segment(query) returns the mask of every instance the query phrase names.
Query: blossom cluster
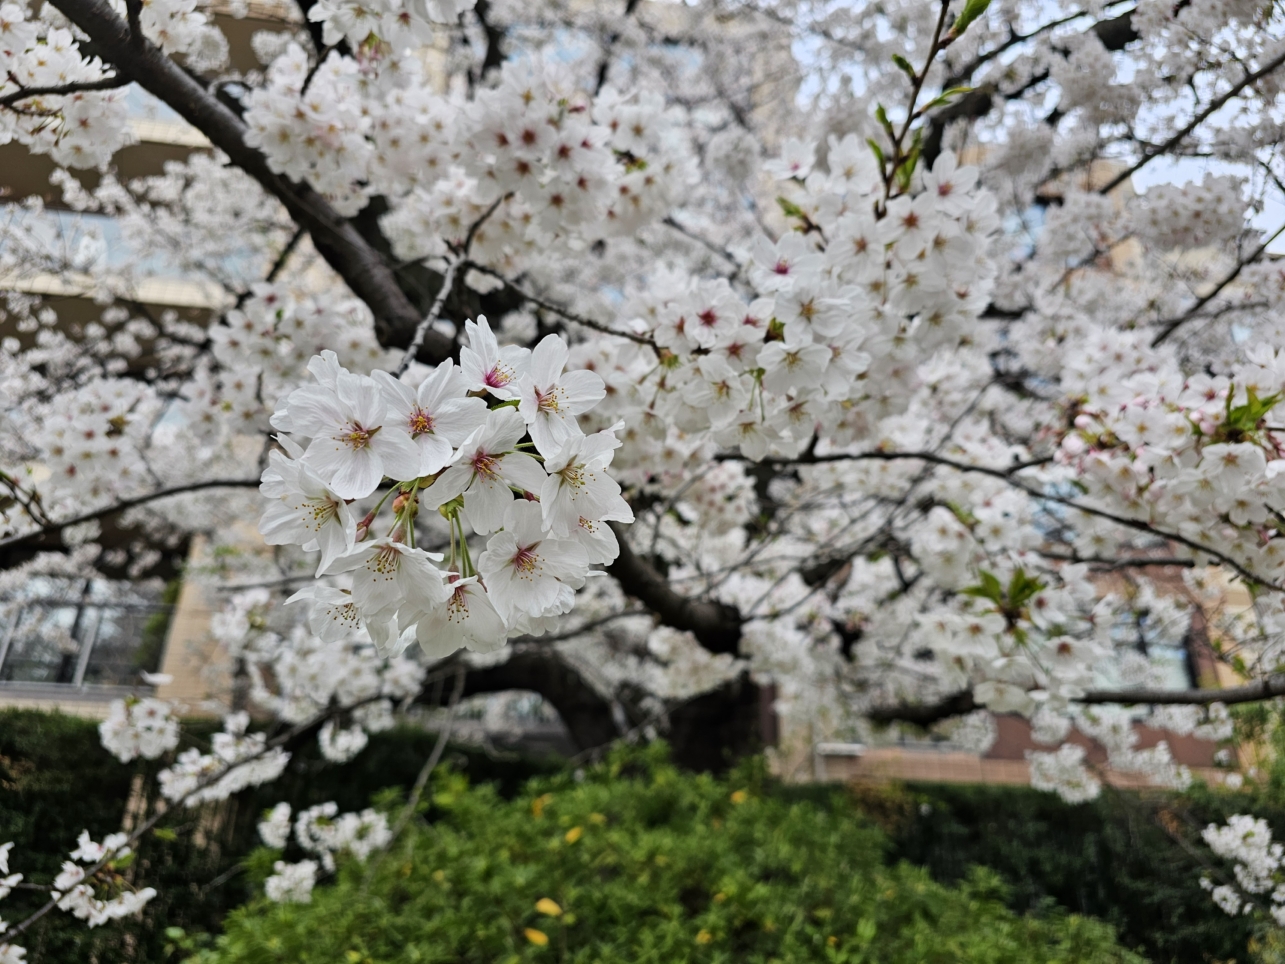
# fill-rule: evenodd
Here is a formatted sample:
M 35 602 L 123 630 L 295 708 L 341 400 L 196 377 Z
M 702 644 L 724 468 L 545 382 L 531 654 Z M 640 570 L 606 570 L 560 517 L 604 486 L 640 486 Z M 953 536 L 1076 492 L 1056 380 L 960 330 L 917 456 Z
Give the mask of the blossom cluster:
M 327 46 L 336 46 L 345 39 L 354 50 L 382 46 L 398 49 L 422 46 L 432 41 L 431 23 L 450 24 L 458 20 L 459 16 L 474 6 L 474 0 L 415 0 L 407 4 L 377 0 L 373 2 L 358 0 L 322 0 L 308 11 L 309 20 L 323 24 L 323 40 Z
M 163 700 L 149 697 L 141 699 L 115 700 L 110 704 L 107 716 L 98 727 L 102 746 L 123 763 L 137 758 L 156 759 L 177 746 L 179 738 L 179 722 L 173 714 L 173 704 Z
M 111 883 L 105 882 L 101 885 L 118 892 L 106 900 L 100 897 L 92 875 L 88 875 L 88 869 L 106 861 L 105 869 L 110 870 L 112 862 L 124 859 L 131 853 L 131 848 L 125 844 L 129 836 L 124 833 L 110 834 L 100 843 L 93 841 L 87 831 L 83 831 L 78 839 L 78 845 L 53 881 L 53 896 L 59 908 L 86 922 L 91 928 L 138 913 L 156 894 L 155 889 L 149 887 L 138 890 L 122 888 L 113 876 Z
M 1285 574 L 1285 544 L 1268 517 L 1285 505 L 1285 436 L 1272 428 L 1268 416 L 1285 390 L 1285 355 L 1268 344 L 1248 347 L 1245 360 L 1225 373 L 1184 375 L 1170 356 L 1146 350 L 1139 334 L 1101 330 L 1066 356 L 1064 382 L 1087 386 L 1074 417 L 1075 429 L 1062 440 L 1059 456 L 1085 489 L 1090 501 L 1194 544 L 1206 546 L 1264 583 L 1280 585 Z M 1107 536 L 1088 519 L 1078 536 L 1086 548 L 1101 549 Z
M 603 379 L 589 370 L 564 371 L 570 354 L 561 336 L 549 335 L 533 350 L 500 348 L 484 317 L 467 324 L 469 342 L 458 366 L 446 360 L 414 386 L 380 371 L 365 377 L 342 368 L 332 352 L 315 357 L 309 367 L 317 383 L 292 391 L 273 417 L 284 452 L 273 452 L 260 489 L 270 504 L 259 526 L 269 544 L 292 544 L 320 552 L 317 576 L 349 574 L 350 589 L 318 583 L 297 592 L 291 601 L 308 601 L 311 630 L 325 642 L 339 641 L 361 627 L 383 652 L 397 653 L 414 637 L 431 657 L 445 656 L 462 646 L 484 652 L 502 645 L 506 635 L 542 631 L 548 619 L 569 611 L 593 564 L 611 563 L 619 549 L 607 522 L 632 520 L 631 510 L 607 470 L 619 443 L 610 429 L 586 437 L 576 419 L 604 397 Z M 449 558 L 417 546 L 417 514 L 435 508 L 448 525 Z M 360 520 L 348 503 L 373 497 L 386 477 L 394 483 Z M 383 535 L 377 533 L 379 511 L 390 501 L 392 519 Z M 470 534 L 488 538 L 475 564 L 469 546 Z
M 14 845 L 12 841 L 0 845 L 0 899 L 7 897 L 12 890 L 23 878 L 23 873 L 10 873 L 9 854 Z M 0 964 L 22 964 L 26 951 L 23 947 L 0 940 Z M 7 934 L 9 926 L 0 917 L 0 936 Z
M 398 255 L 407 259 L 444 255 L 447 243 L 462 243 L 470 234 L 474 258 L 504 270 L 545 249 L 556 239 L 581 249 L 585 242 L 628 232 L 663 215 L 673 201 L 675 189 L 692 177 L 690 148 L 681 133 L 682 114 L 656 97 L 631 97 L 606 87 L 591 98 L 579 89 L 575 78 L 551 54 L 503 64 L 496 87 L 479 90 L 470 103 L 431 91 L 418 60 L 397 47 L 386 57 L 359 61 L 333 53 L 313 72 L 301 47 L 291 46 L 270 68 L 265 85 L 251 93 L 246 114 L 249 141 L 264 152 L 272 169 L 309 182 L 345 214 L 355 213 L 375 193 L 400 199 L 383 223 Z M 319 3 L 312 15 L 323 16 L 327 6 Z
M 344 851 L 363 863 L 374 852 L 387 846 L 391 841 L 391 832 L 385 815 L 371 809 L 360 812 L 339 814 L 335 802 L 329 802 L 303 810 L 294 820 L 294 838 L 302 850 L 315 858 L 291 863 L 275 861 L 274 874 L 265 880 L 265 894 L 273 902 L 309 902 L 319 867 L 326 873 L 334 873 L 336 855 Z M 289 804 L 282 802 L 269 811 L 258 827 L 260 837 L 267 846 L 282 851 L 289 843 L 291 810 Z
M 1200 878 L 1200 884 L 1223 911 L 1231 916 L 1254 913 L 1255 908 L 1254 897 L 1267 899 L 1267 912 L 1279 926 L 1285 926 L 1285 885 L 1280 874 L 1285 851 L 1281 844 L 1273 842 L 1271 829 L 1265 820 L 1242 814 L 1230 816 L 1225 825 L 1209 824 L 1201 834 L 1205 842 L 1217 856 L 1232 862 L 1235 884 L 1225 883 L 1216 885 L 1207 875 Z
M 1243 179 L 1228 175 L 1215 176 L 1207 173 L 1201 182 L 1191 182 L 1181 185 L 1158 185 L 1151 188 L 1135 207 L 1133 218 L 1136 232 L 1153 247 L 1161 251 L 1198 248 L 1228 242 L 1238 237 L 1244 229 L 1246 204 L 1243 198 Z
M 107 90 L 59 95 L 39 95 L 21 101 L 22 113 L 0 108 L 0 142 L 15 140 L 36 153 L 48 154 L 59 165 L 83 168 L 105 165 L 117 150 L 134 140 L 127 123 L 124 91 Z M 70 28 L 52 25 L 30 17 L 25 5 L 9 2 L 0 4 L 0 97 L 12 96 L 24 89 L 54 88 L 68 83 L 100 81 L 106 76 L 103 64 L 97 58 L 85 59 Z
M 189 808 L 210 801 L 223 800 L 245 788 L 270 782 L 281 775 L 291 755 L 279 747 L 268 747 L 265 735 L 259 732 L 247 733 L 249 714 L 237 711 L 225 717 L 223 731 L 213 735 L 209 754 L 192 747 L 179 754 L 174 764 L 157 774 L 161 795 L 172 802 L 183 801 Z

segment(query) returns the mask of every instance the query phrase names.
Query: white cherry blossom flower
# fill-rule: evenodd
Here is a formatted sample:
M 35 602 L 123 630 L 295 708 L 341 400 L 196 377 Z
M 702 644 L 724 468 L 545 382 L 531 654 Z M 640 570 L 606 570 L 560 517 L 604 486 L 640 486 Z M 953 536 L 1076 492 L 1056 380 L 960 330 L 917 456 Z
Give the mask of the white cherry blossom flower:
M 547 476 L 537 460 L 515 448 L 527 429 L 523 417 L 509 407 L 490 411 L 485 423 L 470 436 L 460 448 L 455 464 L 446 470 L 420 497 L 425 508 L 437 508 L 463 493 L 463 512 L 470 525 L 479 533 L 489 533 L 503 526 L 505 512 L 514 498 L 510 486 L 524 492 L 539 492 Z
M 508 625 L 513 626 L 518 615 L 538 617 L 560 606 L 569 605 L 576 589 L 583 585 L 588 572 L 587 553 L 576 541 L 549 538 L 543 528 L 540 505 L 518 500 L 511 504 L 505 518 L 505 528 L 490 539 L 485 550 L 479 558 L 478 567 L 495 607 Z
M 337 374 L 333 388 L 327 387 L 317 371 L 323 367 L 314 360 L 310 367 L 320 384 L 296 390 L 287 400 L 288 426 L 279 426 L 311 438 L 303 458 L 338 496 L 345 499 L 362 498 L 372 493 L 385 476 L 405 480 L 417 478 L 421 456 L 409 434 L 390 422 L 387 404 L 376 381 L 344 371 Z M 323 353 L 322 363 L 334 361 Z
M 559 335 L 547 335 L 532 352 L 528 374 L 521 379 L 519 411 L 527 424 L 538 451 L 545 457 L 553 456 L 565 441 L 581 432 L 575 416 L 586 411 L 605 396 L 605 384 L 597 373 L 583 370 L 563 372 L 570 353 L 565 342 Z
M 432 564 L 443 559 L 442 553 L 432 553 L 385 538 L 360 546 L 355 553 L 337 561 L 332 567 L 331 573 L 352 572 L 352 598 L 365 618 L 373 620 L 385 619 L 408 602 L 417 608 L 427 610 L 444 602 L 448 594 L 444 581 L 445 573 Z
M 299 545 L 306 551 L 320 550 L 321 556 L 317 568 L 318 575 L 340 556 L 352 552 L 356 536 L 356 521 L 344 499 L 327 486 L 308 464 L 285 457 L 276 451 L 269 454 L 270 466 L 265 470 L 261 493 L 278 493 L 260 519 L 259 529 L 268 545 Z
M 445 360 L 415 389 L 385 372 L 377 371 L 372 375 L 379 383 L 392 415 L 391 419 L 409 433 L 420 452 L 419 476 L 425 476 L 437 473 L 451 461 L 454 446 L 458 446 L 485 420 L 487 407 L 482 399 L 465 395 L 462 375 L 450 360 Z
M 416 637 L 423 652 L 430 659 L 441 659 L 463 647 L 479 653 L 491 652 L 501 647 L 507 638 L 505 625 L 487 593 L 476 576 L 455 578 L 448 586 L 449 596 L 446 603 L 418 616 Z
M 566 441 L 558 453 L 546 461 L 545 469 L 549 474 L 539 494 L 544 526 L 555 537 L 566 539 L 581 526 L 581 520 L 633 522 L 634 516 L 628 504 L 622 497 L 619 484 L 609 476 L 607 470 L 620 443 L 612 431 L 603 431 L 590 436 L 576 436 Z
M 468 391 L 488 392 L 501 400 L 516 398 L 520 381 L 526 372 L 531 354 L 531 350 L 517 346 L 500 347 L 485 316 L 479 315 L 476 321 L 466 321 L 465 327 L 468 344 L 460 351 L 460 366 Z

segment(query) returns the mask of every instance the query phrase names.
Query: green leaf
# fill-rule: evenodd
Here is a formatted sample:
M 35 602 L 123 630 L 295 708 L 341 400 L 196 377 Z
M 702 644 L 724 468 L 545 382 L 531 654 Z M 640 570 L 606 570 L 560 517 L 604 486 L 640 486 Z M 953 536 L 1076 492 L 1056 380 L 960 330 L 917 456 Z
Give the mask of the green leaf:
M 788 217 L 802 218 L 806 217 L 805 211 L 796 204 L 783 197 L 777 197 L 777 202 L 784 214 Z
M 1010 608 L 1017 609 L 1024 605 L 1044 588 L 1045 584 L 1037 578 L 1028 576 L 1020 566 L 1013 574 L 1011 578 L 1007 596 L 1007 601 Z
M 922 113 L 937 107 L 947 105 L 952 98 L 973 92 L 974 88 L 967 86 L 956 86 L 943 91 L 936 97 L 925 105 L 919 112 Z
M 886 162 L 884 152 L 873 138 L 867 138 L 867 142 L 873 153 L 879 165 L 881 172 L 886 168 Z
M 890 138 L 894 136 L 893 127 L 882 104 L 877 104 L 875 113 L 876 118 Z
M 1254 432 L 1264 417 L 1280 400 L 1282 394 L 1278 393 L 1260 399 L 1252 388 L 1246 388 L 1247 401 L 1243 404 L 1233 407 L 1231 401 L 1234 394 L 1234 386 L 1230 386 L 1228 393 L 1224 429 L 1243 433 Z
M 153 834 L 156 839 L 167 842 L 175 842 L 178 838 L 178 834 L 173 829 L 164 827 L 158 827 L 153 830 Z
M 966 0 L 965 6 L 953 24 L 948 36 L 953 40 L 962 35 L 971 23 L 983 15 L 989 6 L 990 0 Z
M 895 52 L 892 56 L 893 63 L 906 74 L 913 84 L 918 80 L 916 72 L 913 67 L 905 57 Z
M 1001 583 L 995 575 L 985 570 L 979 570 L 980 583 L 960 590 L 961 594 L 987 599 L 1002 607 L 1004 603 L 1004 591 Z
M 896 173 L 898 185 L 903 192 L 908 191 L 916 168 L 921 155 L 922 145 L 922 128 L 915 131 L 913 142 L 910 148 L 898 166 Z

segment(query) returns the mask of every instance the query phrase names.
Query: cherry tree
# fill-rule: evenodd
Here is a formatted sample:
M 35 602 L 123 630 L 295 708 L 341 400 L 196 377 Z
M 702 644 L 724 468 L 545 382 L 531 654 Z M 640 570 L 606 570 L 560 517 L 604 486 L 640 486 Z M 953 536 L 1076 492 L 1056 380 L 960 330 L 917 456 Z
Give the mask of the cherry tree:
M 621 3 L 299 0 L 297 25 L 253 40 L 263 70 L 234 72 L 213 13 L 193 1 L 57 0 L 0 5 L 0 133 L 55 162 L 61 205 L 85 216 L 51 222 L 35 199 L 10 207 L 0 252 L 4 276 L 93 273 L 102 319 L 74 330 L 32 297 L 10 296 L 2 355 L 5 586 L 42 574 L 148 577 L 202 535 L 223 550 L 209 579 L 232 591 L 214 629 L 237 672 L 233 712 L 212 748 L 173 756 L 160 791 L 175 806 L 219 799 L 282 772 L 292 741 L 316 737 L 328 758 L 348 759 L 403 706 L 521 688 L 542 694 L 583 750 L 662 732 L 684 765 L 712 768 L 763 744 L 765 708 L 824 734 L 859 736 L 888 723 L 947 728 L 961 742 L 993 739 L 993 713 L 1022 713 L 1044 750 L 1031 755 L 1032 782 L 1080 800 L 1101 786 L 1071 730 L 1105 744 L 1113 765 L 1179 787 L 1190 778 L 1164 745 L 1138 750 L 1135 721 L 1218 739 L 1230 733 L 1227 705 L 1285 695 L 1279 668 L 1285 617 L 1285 431 L 1274 414 L 1285 387 L 1284 277 L 1269 254 L 1282 229 L 1285 24 L 1274 6 L 1231 0 L 1115 2 Z M 179 114 L 213 145 L 151 178 L 117 180 L 111 158 L 131 139 L 124 88 L 133 85 Z M 370 815 L 300 814 L 294 834 L 314 860 L 279 866 L 271 890 L 301 900 L 340 849 L 362 854 L 394 832 Z M 96 922 L 136 910 L 146 894 L 93 889 L 161 813 L 124 839 L 81 843 L 42 914 L 59 907 Z M 160 254 L 226 292 L 229 306 L 203 326 L 148 312 L 134 286 Z M 102 736 L 118 757 L 174 755 L 173 709 L 146 698 L 115 707 Z M 1247 683 L 1229 689 L 1167 688 L 1157 644 L 1181 639 L 1234 664 Z M 129 250 L 107 273 L 94 260 L 96 215 L 111 218 Z M 21 960 L 16 939 L 35 919 L 0 930 L 0 961 Z M 265 821 L 264 842 L 285 845 L 289 810 Z M 249 708 L 280 721 L 269 733 L 247 730 Z M 1249 590 L 1249 606 L 1228 605 L 1231 583 Z M 245 548 L 248 523 L 271 551 Z M 1172 182 L 1133 190 L 1157 170 Z

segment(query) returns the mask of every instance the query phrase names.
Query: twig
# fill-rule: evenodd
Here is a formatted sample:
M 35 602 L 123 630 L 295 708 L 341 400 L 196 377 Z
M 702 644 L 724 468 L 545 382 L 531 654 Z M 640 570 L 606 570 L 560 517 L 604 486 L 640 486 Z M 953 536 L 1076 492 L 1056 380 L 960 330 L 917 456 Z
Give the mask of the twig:
M 1258 70 L 1248 74 L 1223 94 L 1213 100 L 1185 126 L 1168 139 L 1150 151 L 1144 152 L 1137 162 L 1118 174 L 1097 192 L 1102 195 L 1108 194 L 1155 158 L 1167 153 L 1193 132 L 1201 124 L 1224 106 L 1244 89 L 1281 67 L 1285 62 L 1285 53 L 1283 51 Z
M 463 691 L 466 672 L 465 666 L 460 665 L 456 672 L 455 686 L 449 699 L 447 719 L 440 730 L 434 747 L 417 777 L 407 802 L 392 829 L 392 839 L 398 838 L 414 814 L 431 774 L 440 760 L 449 738 L 453 726 L 455 714 Z
M 1261 258 L 1271 243 L 1285 231 L 1285 223 L 1270 235 L 1248 258 L 1238 261 L 1234 268 L 1217 283 L 1213 289 L 1199 299 L 1185 312 L 1181 315 L 1163 322 L 1163 328 L 1151 343 L 1151 347 L 1156 347 L 1166 340 L 1177 328 L 1194 318 L 1201 309 L 1215 298 L 1229 285 L 1236 280 L 1244 268 Z
M 539 307 L 552 312 L 567 320 L 599 332 L 628 339 L 655 349 L 656 345 L 650 337 L 612 328 L 600 322 L 588 318 L 533 294 L 499 272 L 493 269 L 475 262 L 469 262 L 468 267 L 499 281 L 511 290 L 525 300 Z
M 50 522 L 31 532 L 0 539 L 0 550 L 32 541 L 45 534 L 121 512 L 166 497 L 214 488 L 258 487 L 260 481 L 252 479 L 235 480 L 208 480 L 177 486 L 122 500 L 113 504 L 58 522 Z
M 429 329 L 440 315 L 446 300 L 453 291 L 456 275 L 461 265 L 467 266 L 471 263 L 466 260 L 477 233 L 483 225 L 505 200 L 512 196 L 510 192 L 499 197 L 472 223 L 462 243 L 455 249 L 454 256 L 449 258 L 446 270 L 443 275 L 442 284 L 427 314 L 419 323 L 400 363 L 394 373 L 394 377 L 400 377 L 407 369 L 420 350 Z
M 428 312 L 419 323 L 401 361 L 393 373 L 394 377 L 399 377 L 405 372 L 420 350 L 429 329 L 439 317 L 446 300 L 454 286 L 456 274 L 461 262 L 459 258 L 451 258 L 443 275 L 442 284 Z
M 9 107 L 18 102 L 32 97 L 53 96 L 63 96 L 77 93 L 117 89 L 128 85 L 131 81 L 128 77 L 118 74 L 94 81 L 51 86 L 22 88 L 17 91 L 0 97 L 0 107 Z
M 977 473 L 999 479 L 1037 499 L 1065 506 L 1132 529 L 1173 541 L 1201 554 L 1217 560 L 1251 583 L 1285 593 L 1285 584 L 1271 582 L 1254 573 L 1229 555 L 1200 543 L 1179 533 L 1169 531 L 1142 520 L 1134 519 L 1038 489 L 1014 477 L 1014 473 L 1024 469 L 1049 463 L 1051 459 L 1045 458 L 1017 464 L 1006 470 L 972 465 L 924 452 L 896 452 L 875 451 L 851 455 L 834 454 L 795 459 L 763 459 L 762 464 L 795 465 L 847 460 L 922 460 L 960 471 Z M 740 454 L 716 454 L 718 460 L 744 459 Z

